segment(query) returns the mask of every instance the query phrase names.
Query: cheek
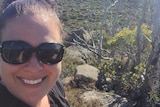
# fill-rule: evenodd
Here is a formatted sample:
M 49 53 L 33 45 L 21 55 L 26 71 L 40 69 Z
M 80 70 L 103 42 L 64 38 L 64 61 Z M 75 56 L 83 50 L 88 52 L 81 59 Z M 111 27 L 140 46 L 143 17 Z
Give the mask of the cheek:
M 1 77 L 2 67 L 2 59 L 0 57 L 0 79 L 1 81 Z
M 0 58 L 0 72 L 1 74 L 2 65 L 2 61 L 3 61 L 1 57 Z
M 60 63 L 53 65 L 49 67 L 49 71 L 50 75 L 51 76 L 55 79 L 57 79 L 61 73 L 61 63 Z
M 61 62 L 55 65 L 54 64 L 51 71 L 53 74 L 57 74 L 59 76 L 61 72 Z
M 6 76 L 10 74 L 11 72 L 10 73 L 11 69 L 14 70 L 7 65 L 9 64 L 5 64 L 5 63 L 1 61 L 0 64 L 0 70 L 1 76 Z
M 55 83 L 58 79 L 60 75 L 61 71 L 61 63 L 60 63 L 46 67 L 47 68 L 46 71 L 48 71 L 48 75 L 49 79 L 48 87 L 52 88 Z
M 1 82 L 6 86 L 10 80 L 6 79 L 9 78 L 10 78 L 11 74 L 10 69 L 9 71 L 10 68 L 5 64 L 1 61 L 0 64 L 0 72 L 1 78 Z
M 4 80 L 8 78 L 10 78 L 14 75 L 18 68 L 18 67 L 13 66 L 6 63 L 0 58 L 0 76 L 2 80 Z
M 7 66 L 2 60 L 1 58 L 0 63 L 0 73 L 2 78 L 6 75 L 8 70 L 4 68 L 9 68 L 5 66 Z
M 0 57 L 0 74 L 1 76 L 2 66 L 2 59 Z
M 16 67 L 15 67 L 6 63 L 5 62 L 1 60 L 0 63 L 0 72 L 8 72 L 13 71 L 18 68 Z

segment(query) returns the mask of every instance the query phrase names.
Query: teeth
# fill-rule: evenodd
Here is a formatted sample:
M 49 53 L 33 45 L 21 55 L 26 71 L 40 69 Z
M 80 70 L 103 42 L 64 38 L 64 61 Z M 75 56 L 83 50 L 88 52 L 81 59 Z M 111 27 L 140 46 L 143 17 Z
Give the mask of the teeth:
M 24 83 L 32 85 L 38 84 L 38 83 L 42 82 L 42 77 L 41 79 L 33 80 L 22 79 Z

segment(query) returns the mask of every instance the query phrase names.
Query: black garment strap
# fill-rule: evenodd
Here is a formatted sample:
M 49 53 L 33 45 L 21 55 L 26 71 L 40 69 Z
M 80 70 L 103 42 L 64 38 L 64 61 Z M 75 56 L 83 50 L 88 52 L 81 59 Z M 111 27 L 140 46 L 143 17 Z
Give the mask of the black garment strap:
M 51 91 L 49 93 L 49 97 L 48 95 L 51 105 L 51 107 L 70 107 L 69 104 L 65 98 L 65 94 L 63 85 L 60 80 L 57 80 L 56 84 L 55 85 Z

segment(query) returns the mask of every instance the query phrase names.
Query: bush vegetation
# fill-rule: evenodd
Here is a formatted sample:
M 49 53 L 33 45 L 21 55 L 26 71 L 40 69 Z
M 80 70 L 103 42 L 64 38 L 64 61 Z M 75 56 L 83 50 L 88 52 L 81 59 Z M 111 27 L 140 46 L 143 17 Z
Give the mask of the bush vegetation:
M 139 38 L 141 43 L 141 57 L 141 61 L 137 66 L 136 61 L 137 47 L 136 43 L 137 29 L 137 23 L 138 23 L 137 19 L 140 19 L 141 15 L 140 14 L 138 5 L 135 3 L 138 1 L 124 0 L 120 6 L 122 10 L 116 10 L 116 8 L 110 9 L 107 15 L 106 23 L 105 23 L 102 31 L 103 35 L 103 48 L 110 51 L 111 55 L 105 52 L 102 52 L 103 55 L 112 58 L 112 60 L 101 60 L 101 64 L 98 60 L 98 56 L 90 56 L 91 58 L 87 63 L 99 68 L 99 69 L 105 73 L 106 78 L 110 78 L 112 81 L 110 84 L 110 92 L 112 92 L 128 98 L 134 100 L 136 100 L 141 94 L 140 89 L 143 84 L 144 80 L 144 75 L 146 70 L 146 66 L 150 52 L 152 47 L 151 42 L 151 34 L 152 32 L 147 24 L 143 24 L 141 27 L 141 37 Z M 61 19 L 64 24 L 65 29 L 70 29 L 68 30 L 73 31 L 76 29 L 82 28 L 88 31 L 92 36 L 93 40 L 95 40 L 95 44 L 98 48 L 99 43 L 98 39 L 100 35 L 100 25 L 103 15 L 103 7 L 104 1 L 98 0 L 93 1 L 87 0 L 62 0 L 63 2 L 61 7 L 58 7 L 62 14 L 60 15 Z M 76 66 L 83 63 L 77 59 L 65 54 L 63 62 L 63 73 L 62 78 L 69 76 L 74 75 Z M 111 35 L 110 30 L 115 21 L 114 16 L 116 12 L 120 15 L 116 17 L 120 19 L 116 23 L 116 30 L 114 35 Z M 152 97 L 155 99 L 159 98 L 155 92 L 151 92 Z M 75 104 L 75 101 L 71 101 L 74 106 L 78 106 L 78 104 Z M 74 94 L 69 92 L 71 94 L 75 97 L 79 93 Z M 80 93 L 85 90 L 80 90 L 79 94 Z M 78 102 L 80 100 L 76 98 Z

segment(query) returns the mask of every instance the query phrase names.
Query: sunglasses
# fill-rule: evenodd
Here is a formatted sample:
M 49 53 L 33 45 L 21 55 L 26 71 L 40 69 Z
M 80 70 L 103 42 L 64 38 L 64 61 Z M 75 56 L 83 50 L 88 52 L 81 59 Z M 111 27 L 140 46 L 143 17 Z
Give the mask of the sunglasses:
M 19 40 L 20 41 L 6 41 L 2 42 L 2 44 L 0 48 L 0 52 L 3 60 L 8 63 L 11 64 L 21 64 L 25 63 L 31 59 L 33 53 L 35 53 L 37 59 L 41 62 L 45 64 L 46 64 L 50 65 L 55 64 L 61 61 L 63 57 L 64 51 L 64 46 L 62 44 L 58 43 L 43 43 L 36 47 L 34 47 L 27 43 Z

